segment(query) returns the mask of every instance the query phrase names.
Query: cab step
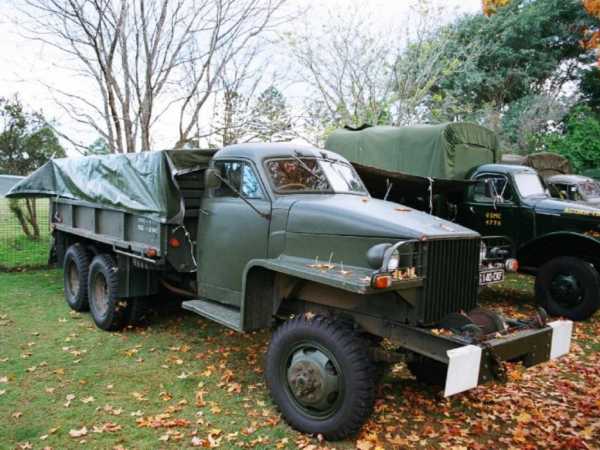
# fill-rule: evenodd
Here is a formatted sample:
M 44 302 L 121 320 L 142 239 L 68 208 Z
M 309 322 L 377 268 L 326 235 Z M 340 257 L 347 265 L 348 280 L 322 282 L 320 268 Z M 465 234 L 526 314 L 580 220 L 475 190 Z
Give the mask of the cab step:
M 194 299 L 182 303 L 182 307 L 187 310 L 191 311 L 202 316 L 221 324 L 237 331 L 242 331 L 241 326 L 241 313 L 239 309 L 221 304 L 205 299 Z

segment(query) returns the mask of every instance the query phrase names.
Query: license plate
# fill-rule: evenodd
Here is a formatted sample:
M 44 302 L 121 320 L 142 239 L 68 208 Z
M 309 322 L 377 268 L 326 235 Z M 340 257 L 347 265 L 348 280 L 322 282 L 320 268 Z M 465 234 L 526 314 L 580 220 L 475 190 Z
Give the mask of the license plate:
M 504 281 L 504 270 L 500 269 L 495 270 L 480 271 L 479 282 L 482 287 L 483 286 L 498 283 Z

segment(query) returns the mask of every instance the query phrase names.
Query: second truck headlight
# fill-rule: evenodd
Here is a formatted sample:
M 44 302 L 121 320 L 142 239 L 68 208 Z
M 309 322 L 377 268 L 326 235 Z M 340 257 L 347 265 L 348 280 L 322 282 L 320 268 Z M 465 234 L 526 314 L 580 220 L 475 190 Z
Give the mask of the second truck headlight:
M 486 258 L 487 254 L 487 249 L 486 245 L 482 242 L 481 241 L 480 250 L 480 264 L 482 264 Z

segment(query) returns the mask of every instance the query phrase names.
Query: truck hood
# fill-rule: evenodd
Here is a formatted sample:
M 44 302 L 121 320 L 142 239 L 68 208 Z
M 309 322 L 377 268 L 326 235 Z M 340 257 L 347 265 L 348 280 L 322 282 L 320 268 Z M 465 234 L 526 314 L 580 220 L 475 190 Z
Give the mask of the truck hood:
M 532 200 L 530 204 L 534 209 L 536 213 L 557 215 L 564 216 L 582 216 L 592 219 L 600 220 L 600 208 L 591 205 L 578 202 L 560 200 L 551 198 L 543 198 L 545 199 Z
M 457 237 L 476 237 L 478 233 L 459 225 L 399 204 L 363 196 L 337 194 L 335 195 L 321 195 L 307 196 L 294 202 L 289 213 L 286 231 L 300 233 L 370 237 L 407 238 L 411 239 Z

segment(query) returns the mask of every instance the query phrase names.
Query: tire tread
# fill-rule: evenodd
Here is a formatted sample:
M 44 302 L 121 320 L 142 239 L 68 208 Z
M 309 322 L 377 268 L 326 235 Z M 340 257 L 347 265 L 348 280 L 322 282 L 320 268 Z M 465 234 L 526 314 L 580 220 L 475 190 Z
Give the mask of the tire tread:
M 550 315 L 557 316 L 563 316 L 576 321 L 585 320 L 592 316 L 600 307 L 600 276 L 597 270 L 589 263 L 579 258 L 568 256 L 563 256 L 552 259 L 541 267 L 536 277 L 535 284 L 535 294 L 538 304 L 544 308 Z M 548 278 L 553 271 L 559 270 L 560 266 L 575 268 L 580 271 L 584 278 L 589 284 L 586 288 L 591 291 L 587 293 L 583 303 L 569 310 L 555 303 L 547 291 Z
M 110 295 L 109 302 L 109 312 L 106 321 L 101 321 L 95 314 L 92 306 L 92 315 L 97 326 L 102 329 L 108 331 L 114 331 L 120 329 L 125 325 L 126 319 L 127 306 L 122 307 L 117 304 L 127 300 L 120 300 L 115 297 L 118 290 L 119 279 L 116 266 L 113 257 L 108 254 L 99 254 L 94 257 L 90 266 L 88 281 L 88 287 L 90 291 L 89 297 L 92 298 L 91 291 L 91 285 L 92 277 L 96 270 L 104 272 Z
M 282 340 L 290 333 L 297 329 L 304 329 L 308 328 L 318 334 L 322 332 L 332 338 L 346 357 L 353 372 L 354 386 L 352 392 L 352 413 L 348 420 L 336 426 L 334 430 L 324 430 L 323 435 L 330 440 L 339 440 L 358 433 L 372 412 L 375 396 L 376 373 L 374 365 L 368 355 L 366 342 L 361 336 L 345 323 L 333 320 L 323 316 L 316 316 L 310 319 L 303 315 L 289 320 L 282 324 L 273 334 L 267 355 L 280 345 Z M 267 384 L 271 392 L 279 387 L 274 385 L 277 378 L 272 375 L 274 361 L 267 359 L 267 365 L 266 376 Z M 279 409 L 288 424 L 301 431 L 312 431 L 303 429 L 297 418 L 287 414 L 281 407 Z
M 88 252 L 81 243 L 75 243 L 68 248 L 65 254 L 63 265 L 65 290 L 65 298 L 70 308 L 76 311 L 80 312 L 89 311 L 88 293 L 88 278 L 90 263 L 90 256 Z M 67 278 L 69 275 L 67 271 L 67 262 L 71 257 L 77 268 L 79 273 L 79 287 L 78 298 L 75 302 L 69 301 L 67 286 Z

